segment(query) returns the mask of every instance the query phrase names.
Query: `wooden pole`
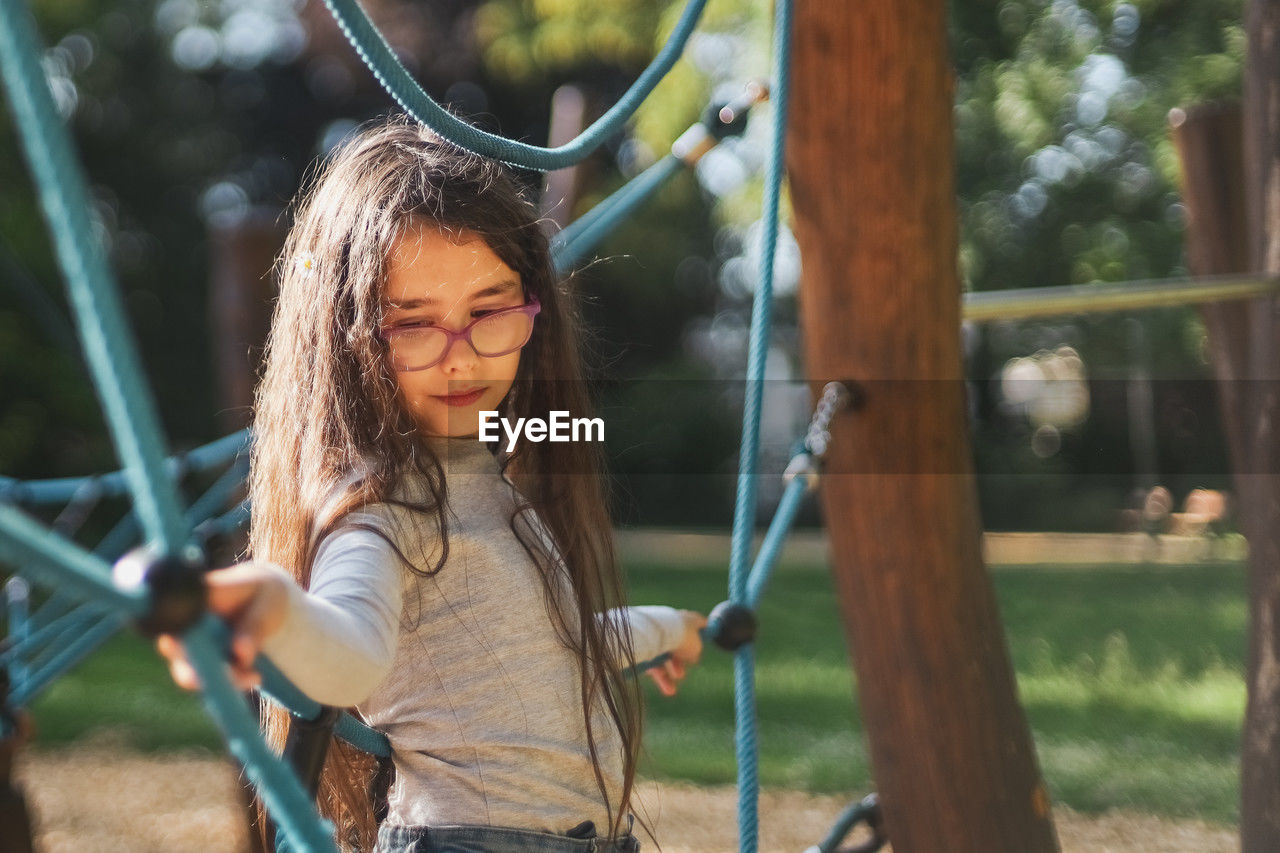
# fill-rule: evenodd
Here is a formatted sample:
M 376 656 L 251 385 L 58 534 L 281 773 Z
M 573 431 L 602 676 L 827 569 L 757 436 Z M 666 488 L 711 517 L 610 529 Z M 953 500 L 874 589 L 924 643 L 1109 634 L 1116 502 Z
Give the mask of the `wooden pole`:
M 1047 796 L 1039 777 L 1028 725 L 1020 707 L 992 587 L 982 561 L 976 491 L 967 434 L 959 329 L 960 294 L 953 170 L 953 81 L 947 46 L 944 3 L 939 0 L 875 0 L 854 4 L 800 0 L 796 10 L 788 166 L 795 230 L 803 256 L 804 276 L 800 299 L 807 366 L 816 393 L 829 378 L 862 382 L 866 398 L 860 409 L 835 421 L 822 492 L 838 594 L 856 670 L 874 772 L 894 853 L 990 851 L 1036 853 L 1057 850 Z
M 1241 755 L 1242 808 L 1241 827 L 1243 853 L 1280 850 L 1280 475 L 1280 452 L 1277 420 L 1280 416 L 1280 300 L 1273 297 L 1256 300 L 1249 309 L 1247 420 L 1244 426 L 1247 445 L 1249 490 L 1245 529 L 1249 544 L 1250 628 L 1246 672 L 1248 696 Z M 1280 272 L 1280 0 L 1249 0 L 1246 10 L 1247 49 L 1244 76 L 1243 140 L 1251 267 L 1265 273 Z
M 1241 111 L 1238 103 L 1214 103 L 1170 111 L 1169 122 L 1182 167 L 1182 196 L 1188 212 L 1186 247 L 1189 270 L 1196 276 L 1246 272 L 1250 267 L 1244 181 Z M 1244 409 L 1248 361 L 1248 317 L 1252 307 L 1247 301 L 1202 306 L 1201 315 L 1206 327 L 1226 440 L 1233 470 L 1242 473 L 1248 461 L 1244 425 L 1248 413 Z M 1238 478 L 1234 484 L 1238 493 L 1249 484 Z
M 1246 671 L 1247 701 L 1241 748 L 1241 846 L 1243 853 L 1280 850 L 1280 483 L 1276 420 L 1280 413 L 1280 300 L 1271 294 L 1247 302 L 1204 310 L 1239 504 L 1239 521 L 1249 543 L 1249 626 Z M 1280 0 L 1250 0 L 1246 12 L 1247 48 L 1243 106 L 1206 105 L 1173 112 L 1170 117 L 1183 168 L 1184 198 L 1188 207 L 1187 254 L 1193 274 L 1259 271 L 1263 275 L 1280 271 L 1280 75 Z

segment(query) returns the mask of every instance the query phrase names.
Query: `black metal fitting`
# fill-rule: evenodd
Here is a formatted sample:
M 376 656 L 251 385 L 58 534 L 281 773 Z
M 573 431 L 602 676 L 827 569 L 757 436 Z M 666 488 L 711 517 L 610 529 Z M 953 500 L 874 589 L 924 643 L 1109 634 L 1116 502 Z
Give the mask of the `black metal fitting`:
M 708 617 L 708 624 L 712 629 L 711 638 L 714 643 L 727 651 L 734 651 L 745 644 L 754 640 L 757 626 L 757 621 L 753 610 L 742 604 L 724 601 L 714 607 Z
M 206 593 L 203 575 L 204 565 L 202 557 L 191 554 L 168 556 L 159 554 L 148 544 L 124 554 L 113 566 L 113 575 L 116 585 L 125 588 L 145 587 L 149 594 L 149 611 L 135 621 L 136 628 L 146 636 L 182 633 L 202 617 L 206 608 Z
M 342 712 L 338 707 L 322 706 L 319 715 L 312 719 L 306 719 L 295 714 L 291 715 L 283 755 L 313 798 L 317 793 L 321 774 L 334 728 Z
M 751 107 L 767 98 L 767 88 L 762 82 L 752 81 L 746 88 L 743 94 L 731 100 L 713 102 L 706 109 L 702 117 L 702 122 L 712 137 L 718 141 L 731 136 L 741 136 L 745 131 L 749 112 Z
M 841 381 L 847 396 L 844 408 L 850 411 L 860 409 L 867 403 L 867 391 L 864 385 L 852 379 L 846 379 Z

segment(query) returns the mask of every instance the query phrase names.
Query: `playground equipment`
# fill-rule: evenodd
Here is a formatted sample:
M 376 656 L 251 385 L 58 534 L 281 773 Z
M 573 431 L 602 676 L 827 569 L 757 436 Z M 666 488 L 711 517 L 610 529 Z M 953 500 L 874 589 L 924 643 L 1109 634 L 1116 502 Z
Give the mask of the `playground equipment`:
M 280 844 L 294 850 L 332 850 L 334 839 L 310 803 L 329 730 L 367 752 L 388 755 L 387 739 L 348 715 L 335 713 L 302 695 L 262 656 L 254 664 L 263 676 L 262 692 L 288 708 L 315 736 L 293 739 L 296 748 L 280 759 L 265 746 L 247 706 L 222 672 L 228 644 L 227 627 L 203 609 L 202 573 L 209 539 L 244 522 L 249 506 L 223 507 L 245 472 L 246 433 L 238 433 L 167 461 L 154 402 L 141 381 L 140 365 L 123 318 L 117 287 L 93 236 L 84 178 L 41 71 L 34 22 L 18 0 L 0 0 L 0 64 L 28 163 L 36 182 L 77 320 L 77 328 L 123 469 L 105 476 L 25 483 L 0 479 L 0 555 L 20 572 L 8 585 L 10 636 L 0 658 L 7 672 L 0 723 L 10 749 L 19 732 L 21 707 L 128 621 L 148 635 L 179 632 L 204 686 L 203 701 L 275 819 Z M 790 3 L 779 2 L 775 41 L 773 145 L 766 178 L 764 282 L 756 294 L 728 600 L 713 611 L 705 636 L 736 652 L 741 847 L 756 850 L 756 792 L 751 614 L 802 496 L 816 482 L 830 419 L 848 396 L 837 382 L 829 386 L 788 471 L 789 486 L 753 568 L 748 566 L 763 373 L 786 117 Z M 448 114 L 416 86 L 356 2 L 329 0 L 330 11 L 377 77 L 406 110 L 456 144 L 515 165 L 546 171 L 578 162 L 619 129 L 679 57 L 706 1 L 690 0 L 667 44 L 626 95 L 579 138 L 558 149 L 539 149 L 482 133 Z M 700 127 L 683 136 L 671 153 L 556 238 L 557 267 L 567 269 L 682 166 L 692 163 L 720 139 L 743 130 L 746 112 L 766 91 L 757 84 L 735 103 L 713 105 Z M 69 538 L 97 501 L 129 490 L 134 509 L 91 551 Z M 231 463 L 201 497 L 183 512 L 176 484 L 184 470 L 212 468 Z M 18 507 L 65 503 L 53 526 L 44 528 Z M 844 830 L 819 849 L 832 849 L 853 824 L 874 817 L 874 804 L 846 815 Z M 33 614 L 26 577 L 56 592 Z M 126 552 L 130 539 L 140 532 L 147 543 Z
M 0 656 L 7 673 L 0 724 L 11 738 L 18 731 L 18 711 L 49 683 L 129 620 L 149 632 L 181 632 L 205 688 L 206 705 L 259 790 L 291 850 L 330 850 L 334 841 L 309 802 L 325 736 L 310 738 L 282 760 L 267 750 L 244 703 L 223 675 L 226 628 L 203 612 L 199 576 L 210 539 L 244 522 L 249 506 L 224 506 L 244 473 L 243 449 L 250 436 L 241 432 L 169 460 L 162 459 L 163 441 L 151 397 L 141 383 L 138 360 L 122 318 L 117 289 L 93 238 L 82 175 L 40 69 L 33 22 L 17 0 L 0 0 L 0 62 L 30 168 L 36 179 L 77 318 L 77 326 L 123 468 L 99 477 L 25 483 L 0 479 L 0 556 L 37 583 L 56 588 L 52 598 L 32 614 L 26 580 L 10 582 L 10 639 Z M 782 500 L 754 560 L 750 551 L 765 349 L 768 340 L 784 135 L 787 119 L 791 3 L 778 0 L 774 39 L 773 132 L 765 181 L 762 281 L 754 294 L 728 599 L 713 611 L 705 636 L 735 654 L 740 847 L 747 852 L 758 847 L 753 653 L 754 611 L 800 503 L 817 482 L 833 416 L 856 400 L 856 385 L 834 382 L 825 386 L 808 433 L 796 446 Z M 690 0 L 668 43 L 619 103 L 571 144 L 552 150 L 523 145 L 482 133 L 450 116 L 415 85 L 354 0 L 329 0 L 330 7 L 358 51 L 399 103 L 438 133 L 469 149 L 527 168 L 549 170 L 576 163 L 620 128 L 679 56 L 702 11 L 704 0 Z M 663 159 L 556 237 L 556 265 L 567 270 L 683 165 L 693 162 L 715 140 L 741 131 L 747 109 L 765 94 L 759 85 L 734 103 L 714 105 L 694 135 L 687 136 Z M 1238 298 L 1276 289 L 1276 281 L 1237 279 L 1218 283 L 1115 288 L 1114 300 L 1091 286 L 1084 306 L 1079 292 L 981 294 L 966 298 L 964 315 L 974 320 L 1121 306 Z M 301 695 L 264 659 L 257 661 L 266 692 L 323 735 L 330 730 L 373 755 L 387 754 L 386 739 L 348 715 L 338 715 Z M 129 491 L 135 509 L 93 550 L 82 548 L 69 539 L 94 502 Z M 852 805 L 816 850 L 834 852 L 853 825 L 866 822 L 875 836 L 859 850 L 875 850 L 885 842 L 874 799 Z M 183 472 L 211 470 L 229 465 L 198 501 L 182 511 L 176 484 Z M 51 528 L 35 523 L 19 506 L 66 504 Z M 127 550 L 139 532 L 148 544 Z

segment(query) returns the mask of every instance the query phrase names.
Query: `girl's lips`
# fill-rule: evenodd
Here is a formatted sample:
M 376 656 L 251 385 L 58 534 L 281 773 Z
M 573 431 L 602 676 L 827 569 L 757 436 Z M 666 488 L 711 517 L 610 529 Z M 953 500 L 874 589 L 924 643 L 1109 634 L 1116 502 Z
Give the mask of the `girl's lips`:
M 435 397 L 447 405 L 457 407 L 468 406 L 477 402 L 484 392 L 485 388 L 481 387 L 467 393 L 439 396 Z

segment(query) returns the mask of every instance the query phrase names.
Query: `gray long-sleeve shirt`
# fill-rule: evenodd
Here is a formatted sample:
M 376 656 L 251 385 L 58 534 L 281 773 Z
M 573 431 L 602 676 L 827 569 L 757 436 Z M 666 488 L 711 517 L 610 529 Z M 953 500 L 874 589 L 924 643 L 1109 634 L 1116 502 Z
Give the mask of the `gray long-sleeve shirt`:
M 396 773 L 389 797 L 388 823 L 399 825 L 487 824 L 563 832 L 590 818 L 603 833 L 608 824 L 590 758 L 579 690 L 579 662 L 556 634 L 537 568 L 508 525 L 517 495 L 510 481 L 501 476 L 498 460 L 475 438 L 435 440 L 445 464 L 449 499 L 449 557 L 439 572 L 427 578 L 406 570 L 383 538 L 366 530 L 343 526 L 324 539 L 314 560 L 309 594 L 293 585 L 284 623 L 264 642 L 264 651 L 299 688 L 323 704 L 355 705 L 368 722 L 389 736 Z M 433 567 L 439 556 L 435 521 L 380 503 L 351 514 L 386 531 L 415 566 Z M 673 607 L 649 606 L 610 611 L 599 618 L 620 619 L 631 634 L 636 662 L 677 647 L 683 636 L 683 619 Z M 600 705 L 593 711 L 593 729 L 612 810 L 617 811 L 622 781 L 622 743 L 609 715 Z M 420 500 L 422 483 L 411 478 L 400 485 L 399 494 Z

